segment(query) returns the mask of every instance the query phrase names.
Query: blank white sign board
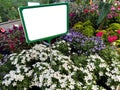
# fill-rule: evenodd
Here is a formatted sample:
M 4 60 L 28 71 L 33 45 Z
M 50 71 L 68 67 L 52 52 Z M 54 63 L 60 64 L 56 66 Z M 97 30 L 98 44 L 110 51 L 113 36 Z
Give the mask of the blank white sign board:
M 26 39 L 28 43 L 34 41 L 38 40 L 47 39 L 47 40 L 59 35 L 66 34 L 68 30 L 68 5 L 67 3 L 64 3 L 60 4 L 56 4 L 46 5 L 34 6 L 20 7 L 19 10 L 21 18 L 23 24 L 26 37 Z

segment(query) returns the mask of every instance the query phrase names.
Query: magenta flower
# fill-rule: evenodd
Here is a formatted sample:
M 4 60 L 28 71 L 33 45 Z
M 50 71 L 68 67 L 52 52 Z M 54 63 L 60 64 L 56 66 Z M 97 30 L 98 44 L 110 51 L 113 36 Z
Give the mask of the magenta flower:
M 21 24 L 18 28 L 18 30 L 23 30 L 23 26 Z
M 108 36 L 108 42 L 112 43 L 113 42 L 117 40 L 119 38 L 116 36 Z
M 113 18 L 112 14 L 108 14 L 107 17 L 109 19 Z
M 10 29 L 8 31 L 10 34 L 14 31 Z
M 101 30 L 100 32 L 96 33 L 97 38 L 98 37 L 102 37 L 103 33 Z
M 76 15 L 74 13 L 70 13 L 69 15 L 70 17 L 74 17 Z
M 120 14 L 117 13 L 112 14 L 115 16 L 113 17 L 116 17 Z

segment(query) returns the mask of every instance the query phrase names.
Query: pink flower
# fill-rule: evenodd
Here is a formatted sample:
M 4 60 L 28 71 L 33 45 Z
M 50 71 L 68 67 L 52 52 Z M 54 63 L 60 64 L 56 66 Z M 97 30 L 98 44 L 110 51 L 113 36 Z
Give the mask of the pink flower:
M 97 38 L 98 37 L 102 37 L 103 33 L 101 30 L 100 32 L 96 33 Z
M 111 10 L 115 10 L 117 9 L 113 6 L 112 5 Z
M 114 17 L 116 17 L 120 14 L 117 13 L 113 13 Z
M 112 14 L 108 14 L 107 17 L 109 19 L 113 18 Z
M 6 30 L 4 28 L 0 27 L 0 32 L 4 33 Z
M 120 34 L 120 30 L 118 30 L 117 33 Z
M 120 10 L 120 6 L 119 5 L 117 9 Z
M 116 36 L 108 36 L 108 42 L 112 43 L 113 42 L 117 40 L 119 38 Z

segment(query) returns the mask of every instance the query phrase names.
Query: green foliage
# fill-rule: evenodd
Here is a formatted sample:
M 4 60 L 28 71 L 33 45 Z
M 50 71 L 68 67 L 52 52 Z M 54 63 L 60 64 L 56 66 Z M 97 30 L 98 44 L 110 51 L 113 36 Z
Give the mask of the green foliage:
M 2 19 L 0 15 L 0 22 L 2 22 Z
M 70 53 L 71 48 L 68 46 L 70 46 L 66 41 L 62 40 L 63 41 L 56 42 L 52 45 L 54 50 L 55 49 L 56 49 L 63 53 L 65 55 L 69 55 Z
M 115 30 L 113 31 L 118 30 L 120 29 L 120 24 L 118 23 L 113 23 L 111 24 L 110 24 L 108 28 L 106 30 L 110 31 L 111 30 Z
M 98 19 L 97 24 L 99 24 L 105 19 L 107 15 L 110 11 L 110 9 L 112 5 L 112 2 L 114 0 L 111 0 L 111 2 L 109 3 L 101 1 L 100 0 L 99 4 L 98 8 L 99 7 L 98 9 L 100 13 L 100 15 Z
M 116 40 L 116 45 L 119 49 L 120 47 L 120 39 L 118 40 Z M 120 49 L 119 52 L 120 54 Z
M 0 53 L 0 62 L 3 57 L 2 53 L 1 55 Z
M 116 17 L 115 20 L 117 23 L 120 23 L 120 15 Z
M 93 36 L 95 29 L 91 26 L 87 26 L 83 28 L 85 29 L 82 31 L 83 34 L 89 37 Z
M 87 64 L 87 61 L 85 61 L 87 58 L 88 57 L 84 55 L 72 54 L 71 53 L 71 58 L 73 61 L 75 65 L 81 67 L 79 66 L 83 66 Z
M 8 73 L 10 70 L 15 68 L 11 63 L 11 61 L 9 59 L 5 64 L 0 66 L 0 88 L 2 86 L 2 82 L 4 75 Z M 9 89 L 12 90 L 14 89 Z M 3 88 L 3 90 L 4 90 L 4 89 Z
M 73 28 L 74 30 L 80 32 L 85 35 L 89 37 L 93 36 L 93 35 L 95 31 L 94 26 L 93 28 L 93 23 L 89 20 L 87 20 L 87 21 L 83 23 L 79 21 L 79 22 L 74 25 Z
M 79 22 L 76 23 L 73 27 L 74 30 L 77 31 L 82 31 L 84 29 L 83 24 L 83 23 L 79 21 Z
M 113 63 L 112 61 L 114 60 L 118 62 L 120 61 L 120 56 L 117 51 L 113 46 L 107 46 L 105 49 L 100 51 L 99 54 L 109 65 Z
M 10 18 L 11 20 L 18 19 L 19 18 L 18 9 L 19 6 L 27 5 L 26 2 L 27 1 L 21 0 L 17 1 L 19 0 L 6 0 L 8 1 L 4 0 L 0 0 L 0 15 L 3 22 L 6 21 L 8 21 Z
M 76 3 L 79 5 L 85 5 L 89 4 L 89 0 L 76 0 Z
M 84 22 L 83 24 L 84 28 L 86 26 L 93 26 L 93 23 L 89 20 L 88 20 Z

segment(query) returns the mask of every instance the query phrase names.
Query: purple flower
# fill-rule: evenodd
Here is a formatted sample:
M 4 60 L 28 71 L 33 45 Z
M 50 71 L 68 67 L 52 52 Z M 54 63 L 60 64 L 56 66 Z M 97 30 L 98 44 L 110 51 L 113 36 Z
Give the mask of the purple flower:
M 72 31 L 64 37 L 64 41 L 65 40 L 70 43 L 71 49 L 72 47 L 73 52 L 75 52 L 79 54 L 87 54 L 94 53 L 101 50 L 105 48 L 105 45 L 101 37 L 93 37 L 95 36 L 91 37 L 87 37 L 82 34 L 78 32 L 74 32 Z

